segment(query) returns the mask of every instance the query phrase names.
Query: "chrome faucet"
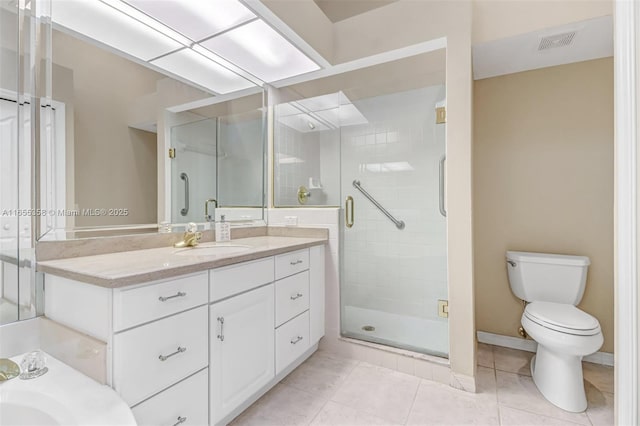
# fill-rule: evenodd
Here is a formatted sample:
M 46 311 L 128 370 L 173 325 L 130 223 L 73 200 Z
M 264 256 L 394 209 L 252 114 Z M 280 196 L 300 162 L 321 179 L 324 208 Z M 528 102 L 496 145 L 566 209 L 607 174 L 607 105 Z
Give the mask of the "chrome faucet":
M 199 242 L 202 237 L 202 233 L 197 230 L 197 225 L 192 222 L 187 225 L 187 229 L 183 235 L 183 240 L 178 242 L 173 245 L 177 248 L 189 247 L 193 247 L 197 246 Z
M 205 202 L 205 220 L 211 223 L 215 222 L 215 210 L 218 206 L 217 200 L 215 199 L 207 199 Z M 209 214 L 209 203 L 213 203 L 214 207 L 212 213 L 213 214 Z

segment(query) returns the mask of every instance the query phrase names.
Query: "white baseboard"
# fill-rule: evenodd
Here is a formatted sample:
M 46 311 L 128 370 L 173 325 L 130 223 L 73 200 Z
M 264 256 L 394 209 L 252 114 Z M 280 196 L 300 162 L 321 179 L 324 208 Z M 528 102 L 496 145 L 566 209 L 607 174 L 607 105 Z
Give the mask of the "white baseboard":
M 520 350 L 531 352 L 536 352 L 537 348 L 537 343 L 533 340 L 495 334 L 486 332 L 478 331 L 477 336 L 478 342 L 483 343 Z M 583 360 L 587 362 L 609 366 L 614 366 L 614 353 L 600 352 L 595 353 L 584 357 Z

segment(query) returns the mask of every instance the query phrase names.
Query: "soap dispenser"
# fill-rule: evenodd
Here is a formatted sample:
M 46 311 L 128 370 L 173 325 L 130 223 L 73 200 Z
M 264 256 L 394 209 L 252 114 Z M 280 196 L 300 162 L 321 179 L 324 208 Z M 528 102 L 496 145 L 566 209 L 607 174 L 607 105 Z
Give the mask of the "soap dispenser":
M 221 215 L 221 220 L 215 223 L 215 238 L 216 242 L 225 242 L 231 240 L 230 223 L 225 220 L 225 215 Z

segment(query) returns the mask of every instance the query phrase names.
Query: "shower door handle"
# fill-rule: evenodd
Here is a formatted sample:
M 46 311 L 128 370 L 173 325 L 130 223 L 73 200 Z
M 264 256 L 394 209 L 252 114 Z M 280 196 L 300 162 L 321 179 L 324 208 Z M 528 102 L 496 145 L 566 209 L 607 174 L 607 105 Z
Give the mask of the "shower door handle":
M 184 208 L 180 209 L 180 213 L 183 217 L 187 215 L 189 210 L 189 180 L 188 175 L 184 172 L 180 173 L 180 177 L 185 183 L 185 201 Z
M 446 154 L 440 158 L 439 163 L 439 208 L 440 214 L 444 217 L 448 216 L 445 207 L 445 173 L 444 164 L 446 160 Z
M 347 196 L 345 203 L 345 224 L 347 228 L 351 228 L 354 224 L 354 200 L 352 196 Z

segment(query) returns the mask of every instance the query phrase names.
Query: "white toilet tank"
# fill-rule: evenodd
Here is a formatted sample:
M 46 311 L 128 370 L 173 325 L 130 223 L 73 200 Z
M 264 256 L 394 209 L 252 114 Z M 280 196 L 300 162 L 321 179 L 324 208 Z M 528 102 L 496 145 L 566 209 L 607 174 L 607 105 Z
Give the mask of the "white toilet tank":
M 519 298 L 528 302 L 537 301 L 544 301 L 577 305 L 582 298 L 585 289 L 588 267 L 590 263 L 589 257 L 526 252 L 507 251 L 506 257 L 509 282 L 513 293 Z

